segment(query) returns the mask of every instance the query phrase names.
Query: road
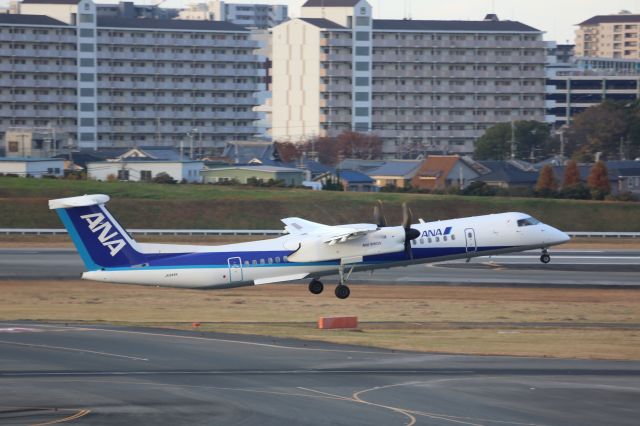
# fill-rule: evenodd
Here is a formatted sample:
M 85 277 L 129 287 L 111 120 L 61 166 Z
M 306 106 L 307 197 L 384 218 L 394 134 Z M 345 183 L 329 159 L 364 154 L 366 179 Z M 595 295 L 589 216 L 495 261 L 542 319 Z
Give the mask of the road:
M 105 326 L 73 326 L 28 322 L 2 322 L 0 326 L 0 424 L 17 425 L 62 421 L 90 425 L 134 424 L 139 425 L 239 425 L 496 425 L 636 425 L 640 414 L 640 362 L 625 362 L 422 354 L 262 337 L 224 335 L 170 330 Z
M 500 256 L 476 258 L 469 263 L 462 261 L 449 262 L 432 265 L 420 265 L 376 271 L 372 274 L 368 273 L 356 273 L 349 279 L 353 283 L 451 284 L 484 285 L 607 286 L 638 286 L 640 282 L 637 278 L 640 271 L 640 250 L 564 250 L 558 249 L 551 251 L 552 259 L 550 264 L 544 265 L 539 262 L 539 252 L 535 251 Z M 5 248 L 0 250 L 0 279 L 77 279 L 84 270 L 82 263 L 76 251 L 72 249 L 33 249 Z M 324 280 L 329 283 L 337 279 L 329 277 Z

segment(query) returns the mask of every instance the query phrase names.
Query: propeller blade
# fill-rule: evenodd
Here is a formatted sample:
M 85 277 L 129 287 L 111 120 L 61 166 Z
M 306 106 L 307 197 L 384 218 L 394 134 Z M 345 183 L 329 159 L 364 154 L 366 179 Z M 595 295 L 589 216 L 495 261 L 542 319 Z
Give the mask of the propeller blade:
M 379 199 L 376 206 L 375 204 L 374 208 L 374 220 L 378 227 L 382 228 L 387 226 L 387 224 L 385 216 L 384 216 L 382 203 Z
M 407 203 L 406 202 L 402 204 L 402 210 L 403 218 L 402 225 L 405 230 L 409 229 L 411 227 L 412 221 L 412 216 L 411 211 L 408 207 Z

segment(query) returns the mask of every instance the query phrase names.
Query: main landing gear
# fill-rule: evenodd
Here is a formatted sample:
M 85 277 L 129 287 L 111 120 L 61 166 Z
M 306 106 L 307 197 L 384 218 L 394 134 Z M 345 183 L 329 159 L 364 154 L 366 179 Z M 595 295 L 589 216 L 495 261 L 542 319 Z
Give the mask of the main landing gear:
M 339 269 L 340 281 L 338 285 L 335 289 L 335 294 L 337 298 L 342 299 L 347 299 L 350 295 L 350 289 L 345 283 L 354 269 L 352 267 L 345 278 L 344 271 L 344 265 L 340 264 Z M 309 284 L 308 288 L 311 293 L 316 295 L 322 293 L 324 289 L 323 283 L 317 279 L 314 278 Z
M 545 264 L 547 264 L 550 262 L 551 258 L 549 254 L 548 253 L 547 249 L 543 249 L 540 257 L 540 261 Z
M 314 279 L 309 283 L 309 287 L 308 287 L 310 292 L 315 295 L 319 294 L 323 292 L 324 286 L 322 282 L 316 279 Z

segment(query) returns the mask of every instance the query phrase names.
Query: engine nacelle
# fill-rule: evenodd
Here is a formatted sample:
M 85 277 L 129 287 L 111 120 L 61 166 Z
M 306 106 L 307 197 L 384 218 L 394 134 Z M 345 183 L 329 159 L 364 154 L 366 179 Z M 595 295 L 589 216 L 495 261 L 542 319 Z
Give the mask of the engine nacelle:
M 292 262 L 316 262 L 383 254 L 399 252 L 404 251 L 405 230 L 400 226 L 396 227 L 386 227 L 364 235 L 342 242 L 337 242 L 333 244 L 328 243 L 318 238 L 309 238 L 298 242 L 300 245 L 296 252 L 288 256 L 288 260 Z M 296 248 L 286 247 L 292 249 Z

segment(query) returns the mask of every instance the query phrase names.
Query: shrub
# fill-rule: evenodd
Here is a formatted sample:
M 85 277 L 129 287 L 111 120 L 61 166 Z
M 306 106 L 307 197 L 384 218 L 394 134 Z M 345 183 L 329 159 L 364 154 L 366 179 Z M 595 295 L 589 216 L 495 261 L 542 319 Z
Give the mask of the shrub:
M 176 180 L 172 178 L 169 174 L 165 172 L 162 172 L 158 174 L 152 179 L 152 182 L 162 184 L 176 184 L 177 182 Z

